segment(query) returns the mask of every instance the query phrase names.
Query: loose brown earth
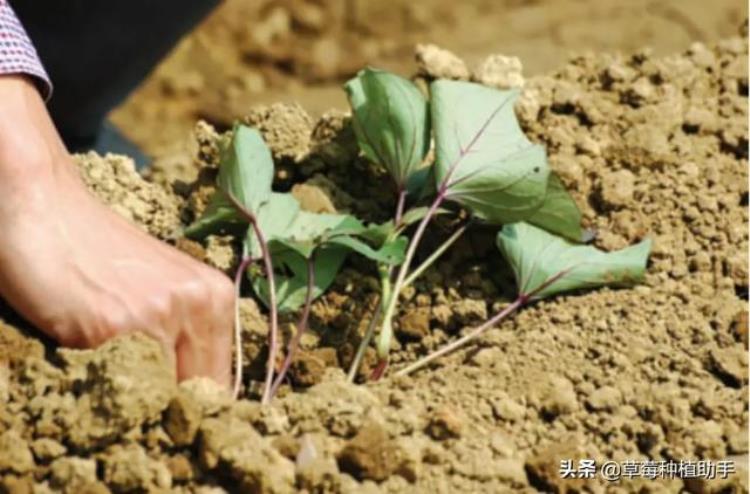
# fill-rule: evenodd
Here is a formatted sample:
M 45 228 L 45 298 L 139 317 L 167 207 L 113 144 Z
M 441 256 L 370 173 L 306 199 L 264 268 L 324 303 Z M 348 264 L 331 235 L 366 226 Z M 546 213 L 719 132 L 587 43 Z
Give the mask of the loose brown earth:
M 747 3 L 736 0 L 607 0 L 391 0 L 226 0 L 194 34 L 188 36 L 138 91 L 114 115 L 115 122 L 140 145 L 171 167 L 186 166 L 190 158 L 184 153 L 186 137 L 197 119 L 202 118 L 227 129 L 257 103 L 298 102 L 315 117 L 332 108 L 345 109 L 346 102 L 340 84 L 367 63 L 406 74 L 411 73 L 414 48 L 416 43 L 434 43 L 450 48 L 472 66 L 491 54 L 498 53 L 520 57 L 527 75 L 538 75 L 557 69 L 572 53 L 601 52 L 631 52 L 650 45 L 658 56 L 679 52 L 694 41 L 709 43 L 736 33 L 737 27 L 747 16 Z
M 346 367 L 367 319 L 378 287 L 371 265 L 353 256 L 329 293 L 314 304 L 312 331 L 292 372 L 295 389 L 286 388 L 272 406 L 264 408 L 255 401 L 265 349 L 266 320 L 251 297 L 243 299 L 244 353 L 248 361 L 245 399 L 232 403 L 208 381 L 196 380 L 176 386 L 154 342 L 137 335 L 117 339 L 94 351 L 62 350 L 37 340 L 11 315 L 0 329 L 0 489 L 9 492 L 448 492 L 747 492 L 748 412 L 747 42 L 731 37 L 710 48 L 695 43 L 685 54 L 657 59 L 644 51 L 629 57 L 598 55 L 577 57 L 552 74 L 528 79 L 516 110 L 529 137 L 547 146 L 551 164 L 574 194 L 601 249 L 621 248 L 649 235 L 655 242 L 646 283 L 636 288 L 574 294 L 533 305 L 474 344 L 413 376 L 365 386 L 347 384 L 339 367 Z M 347 116 L 333 111 L 315 121 L 299 106 L 277 105 L 252 111 L 245 119 L 261 129 L 277 160 L 276 189 L 293 190 L 307 209 L 350 211 L 369 220 L 386 219 L 394 203 L 384 172 L 358 158 Z M 494 229 L 478 228 L 465 237 L 403 297 L 393 368 L 451 339 L 502 306 L 512 295 L 512 279 L 493 245 Z M 213 237 L 203 245 L 180 239 L 180 228 L 201 211 L 212 189 L 218 134 L 206 123 L 196 128 L 196 157 L 176 181 L 158 167 L 149 183 L 137 175 L 126 157 L 86 155 L 78 158 L 85 180 L 102 200 L 156 236 L 227 272 L 237 263 L 231 239 Z M 558 474 L 560 459 L 734 459 L 740 472 L 724 482 L 562 480 Z M 490 59 L 482 70 L 471 71 L 448 52 L 422 50 L 420 77 L 468 77 L 500 87 L 523 81 L 513 64 Z M 450 230 L 445 223 L 426 242 L 427 248 Z

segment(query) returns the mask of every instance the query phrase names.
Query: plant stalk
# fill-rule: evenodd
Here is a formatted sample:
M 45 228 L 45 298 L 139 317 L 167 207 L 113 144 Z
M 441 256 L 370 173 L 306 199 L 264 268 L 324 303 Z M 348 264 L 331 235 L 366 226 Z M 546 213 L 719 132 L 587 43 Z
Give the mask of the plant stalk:
M 414 255 L 428 224 L 445 198 L 446 190 L 442 186 L 439 192 L 425 216 L 419 224 L 411 241 L 403 262 L 401 265 L 385 309 L 378 344 L 378 354 L 381 360 L 386 360 L 390 349 L 390 342 L 392 335 L 392 319 L 397 303 L 399 295 L 404 285 L 404 281 Z
M 357 353 L 348 373 L 348 381 L 353 382 L 364 354 L 375 332 L 375 326 L 380 316 L 383 306 L 383 300 L 389 299 L 390 287 L 390 278 L 392 274 L 392 269 L 390 269 L 387 276 L 380 281 L 383 286 L 388 286 L 388 290 L 383 289 L 383 295 L 379 298 L 378 303 L 374 312 L 362 341 L 358 348 Z M 444 253 L 465 231 L 470 224 L 467 222 L 456 230 L 451 236 L 442 243 L 440 247 L 414 271 L 408 275 L 403 284 L 402 289 L 410 285 Z
M 273 381 L 275 363 L 278 350 L 278 315 L 276 295 L 275 279 L 272 261 L 268 245 L 261 230 L 255 221 L 251 223 L 261 248 L 262 257 L 264 262 L 269 289 L 269 308 L 271 320 L 269 338 L 269 352 L 267 366 L 267 370 L 261 402 L 263 404 L 269 404 L 271 397 L 271 389 Z
M 372 315 L 365 334 L 357 349 L 355 356 L 350 366 L 347 376 L 347 381 L 353 384 L 365 353 L 374 334 L 377 323 L 380 318 L 380 314 L 382 309 L 382 303 L 383 297 L 380 295 Z
M 387 359 L 390 348 L 390 341 L 392 337 L 392 319 L 400 293 L 404 286 L 404 281 L 417 248 L 427 226 L 441 204 L 446 199 L 451 182 L 451 178 L 462 159 L 466 156 L 478 139 L 477 134 L 466 148 L 461 148 L 458 156 L 448 169 L 438 188 L 437 196 L 431 205 L 427 213 L 420 223 L 411 241 L 404 261 L 401 266 L 384 314 L 378 344 L 378 353 L 380 361 L 376 370 L 379 377 L 384 372 L 387 365 Z M 479 134 L 483 133 L 489 123 L 489 119 L 480 130 Z M 492 113 L 491 119 L 496 114 L 498 110 Z
M 424 261 L 413 271 L 407 276 L 403 283 L 403 288 L 407 287 L 423 274 L 448 248 L 460 238 L 469 226 L 469 222 L 467 222 L 462 225 L 449 237 Z
M 235 290 L 235 326 L 234 330 L 235 348 L 235 373 L 233 387 L 233 398 L 236 400 L 239 396 L 242 380 L 243 361 L 242 360 L 242 337 L 241 332 L 242 330 L 240 316 L 240 292 L 243 275 L 249 266 L 255 259 L 246 254 L 241 261 L 234 278 Z
M 398 200 L 394 220 L 394 226 L 398 227 L 401 222 L 402 217 L 404 212 L 407 193 L 407 191 L 402 185 L 399 190 L 398 196 Z
M 381 379 L 387 369 L 388 365 L 388 359 L 380 359 L 377 363 L 370 376 L 370 380 L 377 381 Z
M 267 404 L 270 400 L 270 394 L 273 378 L 276 356 L 278 352 L 278 313 L 276 297 L 275 280 L 271 255 L 264 235 L 258 224 L 255 215 L 250 211 L 241 203 L 228 191 L 224 191 L 233 205 L 238 211 L 250 224 L 256 236 L 261 249 L 261 253 L 264 264 L 269 287 L 269 309 L 271 321 L 269 335 L 269 353 L 267 366 L 267 370 L 261 402 L 263 404 Z
M 378 299 L 368 327 L 358 348 L 349 370 L 347 377 L 348 382 L 354 382 L 355 379 L 365 353 L 374 335 L 377 323 L 383 308 L 383 301 L 389 299 L 390 295 L 391 280 L 393 272 L 393 266 L 386 267 L 382 265 L 379 268 L 381 279 L 381 294 Z M 397 229 L 401 222 L 405 208 L 406 198 L 408 193 L 404 185 L 400 185 L 399 188 L 397 204 L 394 216 L 394 225 Z
M 377 304 L 362 340 L 358 348 L 347 375 L 347 381 L 353 383 L 355 379 L 365 353 L 374 335 L 376 326 L 383 307 L 383 301 L 389 299 L 390 295 L 391 280 L 393 272 L 393 265 L 386 268 L 382 264 L 379 268 L 381 276 L 381 294 L 378 299 Z M 399 188 L 397 204 L 394 216 L 394 226 L 398 227 L 402 219 L 405 207 L 406 199 L 408 192 L 404 186 L 400 184 Z
M 444 355 L 453 351 L 472 340 L 476 338 L 490 328 L 494 326 L 523 306 L 529 299 L 524 296 L 519 296 L 516 300 L 502 310 L 490 319 L 464 336 L 448 344 L 443 347 L 395 373 L 396 376 L 405 376 L 421 368 Z
M 314 292 L 314 272 L 314 253 L 311 258 L 307 259 L 307 290 L 303 310 L 297 325 L 296 333 L 288 345 L 286 355 L 281 368 L 273 383 L 270 393 L 270 400 L 274 397 L 282 383 L 300 346 L 302 336 L 308 328 L 308 322 L 312 304 Z
M 392 335 L 392 320 L 400 293 L 404 286 L 404 282 L 412 260 L 426 228 L 442 202 L 448 195 L 448 191 L 453 183 L 451 180 L 452 176 L 465 156 L 469 154 L 478 140 L 486 131 L 490 123 L 504 106 L 504 103 L 494 110 L 465 148 L 461 146 L 458 155 L 448 168 L 446 173 L 440 183 L 436 197 L 427 213 L 420 223 L 411 241 L 404 261 L 400 268 L 397 279 L 393 286 L 392 292 L 387 302 L 384 314 L 378 342 L 378 354 L 380 359 L 373 375 L 378 378 L 383 374 L 387 366 L 387 361 Z
M 532 291 L 519 294 L 513 302 L 487 321 L 466 335 L 408 366 L 396 372 L 395 376 L 404 376 L 423 367 L 438 358 L 456 349 L 479 336 L 484 332 L 497 324 L 523 306 L 534 299 L 536 295 L 567 274 L 569 270 L 564 270 L 550 277 Z

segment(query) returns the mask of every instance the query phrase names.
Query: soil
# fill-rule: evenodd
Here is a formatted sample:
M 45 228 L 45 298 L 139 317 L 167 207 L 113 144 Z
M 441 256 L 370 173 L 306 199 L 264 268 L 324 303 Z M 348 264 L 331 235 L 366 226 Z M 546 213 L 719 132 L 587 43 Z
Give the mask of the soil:
M 574 195 L 601 249 L 621 248 L 648 236 L 655 240 L 645 284 L 631 289 L 606 289 L 564 296 L 532 305 L 473 344 L 413 376 L 367 385 L 347 384 L 343 373 L 369 318 L 378 284 L 371 265 L 352 256 L 331 290 L 314 304 L 311 333 L 303 339 L 304 352 L 293 367 L 292 380 L 271 407 L 256 402 L 268 328 L 264 313 L 249 293 L 241 302 L 247 377 L 242 401 L 233 402 L 206 379 L 175 384 L 156 343 L 135 333 L 112 341 L 95 350 L 64 350 L 39 340 L 12 317 L 0 331 L 0 492 L 197 492 L 312 492 L 747 492 L 748 436 L 748 151 L 748 45 L 743 38 L 726 38 L 711 47 L 695 42 L 682 54 L 660 57 L 641 50 L 631 55 L 587 55 L 575 57 L 552 73 L 524 78 L 517 60 L 496 55 L 474 66 L 435 46 L 419 49 L 418 79 L 440 76 L 467 77 L 493 86 L 524 85 L 516 111 L 528 136 L 547 147 L 551 164 Z M 334 110 L 314 119 L 300 105 L 277 105 L 253 110 L 246 118 L 264 132 L 277 162 L 276 189 L 294 190 L 308 209 L 350 211 L 368 220 L 384 220 L 395 203 L 385 172 L 359 158 L 347 115 Z M 464 237 L 404 295 L 392 362 L 395 369 L 453 338 L 507 303 L 513 295 L 512 277 L 493 245 L 494 230 L 478 227 Z M 205 122 L 196 126 L 193 159 L 174 174 L 157 167 L 148 182 L 135 173 L 127 157 L 80 155 L 81 171 L 95 194 L 148 232 L 227 272 L 237 263 L 231 238 L 212 237 L 204 245 L 179 238 L 180 228 L 199 214 L 212 190 L 218 132 Z M 727 479 L 708 482 L 673 480 L 564 480 L 558 475 L 561 459 L 607 460 L 734 459 L 738 472 Z M 449 223 L 439 223 L 423 249 L 451 232 Z
M 704 0 L 599 0 L 595 2 L 580 0 L 390 0 L 386 3 L 363 0 L 226 0 L 196 32 L 186 37 L 139 90 L 112 117 L 126 134 L 169 168 L 188 166 L 190 159 L 184 148 L 190 143 L 189 132 L 196 120 L 202 118 L 225 129 L 257 104 L 300 103 L 314 118 L 331 109 L 345 109 L 347 104 L 340 84 L 367 64 L 407 74 L 413 70 L 414 45 L 435 43 L 452 49 L 472 68 L 495 52 L 522 59 L 527 75 L 539 75 L 558 68 L 572 53 L 634 51 L 648 45 L 660 56 L 677 52 L 695 41 L 709 43 L 735 34 L 738 25 L 748 16 L 747 3 L 734 0 L 712 0 L 709 7 Z

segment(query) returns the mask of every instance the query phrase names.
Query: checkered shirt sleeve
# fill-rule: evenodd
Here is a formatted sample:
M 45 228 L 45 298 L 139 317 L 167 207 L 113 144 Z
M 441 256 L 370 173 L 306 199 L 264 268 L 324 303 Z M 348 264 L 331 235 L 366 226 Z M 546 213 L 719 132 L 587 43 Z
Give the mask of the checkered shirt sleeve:
M 51 94 L 52 86 L 50 80 L 38 56 L 34 47 L 7 0 L 0 0 L 0 74 L 26 74 L 34 77 L 46 99 Z

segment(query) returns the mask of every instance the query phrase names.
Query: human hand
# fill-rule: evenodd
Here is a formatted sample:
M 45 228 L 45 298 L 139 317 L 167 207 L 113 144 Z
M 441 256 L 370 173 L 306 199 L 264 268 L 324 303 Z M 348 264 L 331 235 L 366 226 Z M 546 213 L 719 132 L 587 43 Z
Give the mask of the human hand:
M 169 361 L 173 363 L 180 379 L 196 376 L 209 376 L 228 388 L 231 380 L 231 353 L 234 291 L 231 282 L 222 274 L 149 236 L 97 201 L 85 188 L 51 121 L 35 88 L 24 78 L 0 75 L 0 240 L 0 294 L 20 313 L 41 330 L 63 345 L 84 348 L 94 347 L 115 336 L 135 331 L 145 332 L 160 342 Z

